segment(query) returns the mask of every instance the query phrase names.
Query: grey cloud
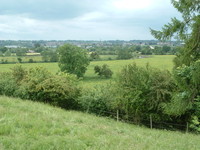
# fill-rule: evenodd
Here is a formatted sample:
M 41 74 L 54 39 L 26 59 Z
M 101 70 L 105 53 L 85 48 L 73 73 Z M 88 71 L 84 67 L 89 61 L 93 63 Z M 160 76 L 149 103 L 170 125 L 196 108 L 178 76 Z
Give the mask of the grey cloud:
M 111 4 L 112 0 L 1 0 L 0 5 L 0 31 L 1 39 L 64 39 L 77 39 L 85 40 L 89 39 L 93 40 L 124 39 L 124 40 L 135 39 L 150 39 L 154 38 L 150 35 L 149 28 L 160 29 L 165 23 L 169 22 L 171 17 L 178 16 L 177 12 L 170 4 L 169 0 L 165 0 L 165 4 L 162 3 L 164 0 L 151 0 L 160 4 L 148 9 L 142 10 L 120 11 L 116 10 Z
M 80 0 L 82 1 L 76 0 L 28 0 L 1 0 L 0 9 L 0 13 L 1 15 L 5 15 L 22 14 L 32 18 L 39 19 L 52 20 L 73 18 L 78 16 L 89 11 L 92 11 L 98 8 L 102 2 L 98 1 L 86 0 Z

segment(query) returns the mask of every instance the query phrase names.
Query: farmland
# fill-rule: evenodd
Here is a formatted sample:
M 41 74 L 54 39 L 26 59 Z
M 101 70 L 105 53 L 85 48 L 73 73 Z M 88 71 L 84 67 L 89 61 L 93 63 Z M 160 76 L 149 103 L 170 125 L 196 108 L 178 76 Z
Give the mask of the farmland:
M 12 63 L 18 63 L 18 58 L 20 58 L 23 60 L 21 61 L 26 63 L 30 61 L 31 58 L 34 62 L 43 62 L 42 57 L 40 54 L 41 53 L 32 53 L 34 54 L 30 53 L 27 53 L 26 56 L 19 56 L 21 57 L 17 56 L 13 55 L 15 56 L 7 56 L 9 57 L 3 56 L 5 57 L 0 56 L 0 62 L 7 61 L 5 62 Z M 109 60 L 116 59 L 117 55 L 100 55 L 100 60 Z
M 156 55 L 146 58 L 139 59 L 125 60 L 120 60 L 94 61 L 90 62 L 90 65 L 89 65 L 86 73 L 82 81 L 83 83 L 88 85 L 95 84 L 103 83 L 109 81 L 110 79 L 99 78 L 94 72 L 94 66 L 99 65 L 107 64 L 111 69 L 114 73 L 113 77 L 111 80 L 113 79 L 117 76 L 117 74 L 122 68 L 124 66 L 135 62 L 138 66 L 144 66 L 148 63 L 153 67 L 162 69 L 166 69 L 170 71 L 172 70 L 173 66 L 173 58 L 176 56 L 172 55 Z M 57 63 L 23 63 L 19 65 L 21 65 L 26 68 L 30 68 L 38 66 L 40 66 L 48 69 L 50 72 L 55 73 L 59 71 L 59 68 Z M 0 72 L 9 71 L 10 69 L 11 68 L 15 66 L 15 64 L 0 64 Z M 105 57 L 107 56 L 103 56 L 104 60 L 105 59 L 112 56 L 107 55 L 109 56 Z

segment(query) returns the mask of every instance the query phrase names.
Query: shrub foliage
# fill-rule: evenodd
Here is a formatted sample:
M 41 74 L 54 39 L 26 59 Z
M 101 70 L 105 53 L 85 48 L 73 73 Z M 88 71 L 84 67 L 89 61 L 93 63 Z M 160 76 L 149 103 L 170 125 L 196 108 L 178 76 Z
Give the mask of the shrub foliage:
M 111 78 L 113 73 L 110 68 L 109 68 L 107 64 L 103 64 L 105 65 L 99 66 L 98 65 L 94 67 L 94 69 L 95 73 L 102 77 L 109 78 Z
M 119 101 L 117 101 L 119 108 L 126 114 L 127 118 L 133 117 L 132 118 L 136 121 L 140 121 L 140 120 L 148 118 L 150 114 L 154 115 L 156 119 L 161 120 L 165 115 L 163 112 L 162 104 L 169 102 L 172 96 L 172 92 L 176 89 L 176 85 L 174 83 L 173 79 L 168 71 L 163 71 L 153 68 L 152 68 L 147 65 L 146 68 L 139 67 L 135 64 L 130 64 L 122 69 L 121 73 L 119 75 L 118 86 Z
M 80 89 L 77 85 L 77 80 L 75 76 L 63 73 L 56 75 L 54 75 L 49 72 L 45 69 L 40 67 L 32 68 L 27 71 L 23 68 L 20 66 L 15 66 L 17 67 L 13 68 L 11 72 L 5 73 L 1 73 L 0 76 L 0 94 L 3 95 L 19 97 L 23 99 L 28 99 L 48 103 L 68 109 L 77 109 L 78 105 L 77 100 L 77 98 L 80 94 Z

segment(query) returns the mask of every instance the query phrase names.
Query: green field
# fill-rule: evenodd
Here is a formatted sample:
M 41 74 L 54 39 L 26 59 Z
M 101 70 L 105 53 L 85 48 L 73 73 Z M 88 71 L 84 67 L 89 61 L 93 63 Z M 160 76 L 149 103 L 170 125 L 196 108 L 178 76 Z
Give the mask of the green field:
M 134 62 L 138 65 L 140 66 L 144 66 L 148 63 L 153 67 L 159 68 L 162 69 L 166 69 L 170 71 L 172 70 L 173 66 L 173 61 L 172 61 L 175 56 L 171 55 L 155 55 L 157 56 L 152 56 L 147 58 L 128 60 L 119 60 L 101 61 L 92 61 L 88 67 L 87 71 L 82 81 L 83 84 L 85 85 L 86 82 L 89 87 L 91 85 L 104 83 L 110 81 L 110 79 L 106 79 L 100 78 L 94 73 L 94 67 L 95 65 L 99 65 L 108 64 L 112 71 L 114 72 L 113 77 L 111 80 L 115 78 L 117 74 L 122 68 L 124 66 L 130 64 Z M 46 68 L 53 73 L 55 73 L 59 71 L 59 68 L 57 63 L 22 63 L 21 65 L 26 68 L 36 67 L 37 66 L 41 66 Z M 7 71 L 8 71 L 16 64 L 0 64 L 0 72 Z M 109 57 L 109 55 L 105 56 L 103 57 Z
M 22 62 L 28 62 L 30 58 L 31 59 L 34 60 L 32 61 L 41 62 L 42 61 L 42 57 L 41 56 L 37 56 L 27 55 L 28 56 L 24 56 L 18 57 L 22 59 Z M 15 56 L 11 56 L 9 57 L 0 57 L 0 62 L 1 62 L 3 61 L 1 60 L 6 61 L 9 63 L 18 63 L 18 59 L 16 58 L 19 58 Z
M 34 102 L 4 97 L 0 96 L 0 150 L 69 150 L 67 149 L 76 150 L 118 150 L 176 150 L 200 150 L 200 145 L 199 141 L 200 137 L 199 135 L 180 133 L 182 132 L 175 132 L 163 130 L 156 130 L 137 126 L 115 121 L 115 120 L 82 113 L 73 111 L 67 111 L 44 104 Z
M 0 55 L 0 63 L 7 61 L 9 63 L 18 63 L 18 58 L 21 58 L 22 60 L 22 62 L 29 62 L 30 58 L 31 59 L 35 62 L 40 62 L 44 61 L 42 59 L 42 55 L 41 57 L 40 53 L 29 53 L 25 56 L 19 56 L 21 57 L 16 56 L 2 57 Z M 117 57 L 117 55 L 100 55 L 100 60 L 102 61 L 111 59 L 109 60 L 115 60 Z

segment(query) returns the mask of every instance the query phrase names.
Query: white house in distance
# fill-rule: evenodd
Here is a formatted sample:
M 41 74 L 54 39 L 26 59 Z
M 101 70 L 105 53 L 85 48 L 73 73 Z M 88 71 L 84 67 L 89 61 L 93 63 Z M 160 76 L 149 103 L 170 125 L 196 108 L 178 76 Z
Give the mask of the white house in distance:
M 151 46 L 149 46 L 152 51 L 153 49 L 154 51 L 155 47 Z
M 19 46 L 15 45 L 9 45 L 4 47 L 8 48 L 19 48 Z

